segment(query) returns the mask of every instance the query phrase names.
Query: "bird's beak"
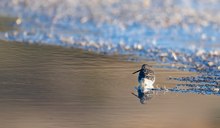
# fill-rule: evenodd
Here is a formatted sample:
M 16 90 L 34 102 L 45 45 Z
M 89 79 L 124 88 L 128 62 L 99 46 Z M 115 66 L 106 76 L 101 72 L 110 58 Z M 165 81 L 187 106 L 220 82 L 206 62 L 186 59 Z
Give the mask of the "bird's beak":
M 136 72 L 140 72 L 141 68 L 140 70 L 138 70 L 132 73 L 133 74 L 138 73 Z

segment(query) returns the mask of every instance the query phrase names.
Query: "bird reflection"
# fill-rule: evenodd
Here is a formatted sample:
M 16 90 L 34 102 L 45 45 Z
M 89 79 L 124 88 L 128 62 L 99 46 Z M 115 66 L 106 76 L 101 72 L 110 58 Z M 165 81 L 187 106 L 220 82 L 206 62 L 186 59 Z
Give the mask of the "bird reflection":
M 138 98 L 139 98 L 141 104 L 144 104 L 148 101 L 153 97 L 153 91 L 149 91 L 144 93 L 142 91 L 138 90 L 138 94 L 136 94 L 132 92 L 132 94 Z

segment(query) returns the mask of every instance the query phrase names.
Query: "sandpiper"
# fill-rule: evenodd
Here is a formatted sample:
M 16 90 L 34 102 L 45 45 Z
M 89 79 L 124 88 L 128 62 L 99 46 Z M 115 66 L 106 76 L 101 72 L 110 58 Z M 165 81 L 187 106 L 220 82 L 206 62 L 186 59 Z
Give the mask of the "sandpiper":
M 150 68 L 152 67 L 146 64 L 143 64 L 140 70 L 135 71 L 133 74 L 137 73 L 138 72 L 139 72 L 138 79 L 139 84 L 138 87 L 138 94 L 141 90 L 142 93 L 150 92 L 149 91 L 154 88 L 153 83 L 154 85 L 155 79 L 154 71 Z

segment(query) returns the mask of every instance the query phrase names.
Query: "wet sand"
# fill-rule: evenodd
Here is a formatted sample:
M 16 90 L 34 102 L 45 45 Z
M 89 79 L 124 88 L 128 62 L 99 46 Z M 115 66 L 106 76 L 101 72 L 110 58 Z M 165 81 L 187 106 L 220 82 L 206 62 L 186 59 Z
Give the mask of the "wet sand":
M 168 128 L 173 127 L 186 128 L 218 128 L 220 125 L 220 109 L 219 97 L 211 95 L 209 96 L 192 94 L 162 93 L 153 96 L 153 98 L 144 105 L 140 104 L 138 99 L 129 93 L 137 86 L 137 76 L 130 73 L 140 68 L 141 64 L 146 63 L 154 66 L 159 64 L 152 62 L 141 62 L 137 63 L 131 62 L 126 62 L 124 56 L 107 56 L 70 48 L 64 48 L 53 46 L 47 46 L 23 44 L 14 42 L 10 42 L 0 41 L 0 110 L 1 114 L 0 117 L 1 127 L 8 128 L 64 128 L 93 128 L 101 127 L 110 128 L 114 127 L 121 128 L 145 127 L 150 128 Z M 154 69 L 156 76 L 156 81 L 155 85 L 159 87 L 173 87 L 178 83 L 175 81 L 167 80 L 169 76 L 177 77 L 195 75 L 195 73 L 183 72 L 167 69 Z M 13 30 L 13 19 L 1 18 L 0 30 L 5 31 Z M 12 24 L 8 24 L 9 20 Z
M 149 128 L 168 128 L 172 127 L 187 128 L 217 128 L 220 124 L 220 109 L 219 97 L 211 95 L 210 96 L 191 94 L 182 94 L 170 93 L 153 95 L 153 98 L 144 105 L 140 104 L 138 99 L 129 93 L 134 90 L 134 86 L 137 85 L 137 76 L 131 73 L 140 68 L 142 63 L 156 65 L 156 63 L 150 62 L 142 62 L 138 63 L 122 61 L 125 58 L 121 56 L 107 56 L 70 48 L 64 48 L 53 46 L 47 46 L 24 44 L 13 42 L 8 42 L 0 41 L 0 114 L 1 127 L 8 128 L 40 128 L 93 128 L 101 127 L 110 128 L 116 127 L 121 128 L 146 127 Z M 155 85 L 169 87 L 173 87 L 178 83 L 168 80 L 168 76 L 183 76 L 196 75 L 191 73 L 176 71 L 168 69 L 154 69 L 156 76 L 156 81 Z

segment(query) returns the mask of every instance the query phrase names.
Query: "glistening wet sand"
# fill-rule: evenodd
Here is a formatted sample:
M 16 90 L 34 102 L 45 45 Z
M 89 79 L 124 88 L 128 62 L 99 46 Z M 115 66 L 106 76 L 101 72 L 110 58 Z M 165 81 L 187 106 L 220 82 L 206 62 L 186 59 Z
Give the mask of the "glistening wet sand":
M 130 73 L 138 69 L 142 63 L 137 63 L 120 61 L 124 57 L 99 55 L 87 52 L 81 50 L 51 46 L 44 46 L 23 44 L 12 42 L 7 42 L 1 41 L 0 46 L 0 117 L 1 127 L 8 128 L 92 128 L 102 127 L 111 128 L 115 127 L 120 128 L 146 127 L 149 128 L 166 128 L 175 127 L 184 128 L 188 127 L 199 128 L 219 127 L 220 117 L 220 109 L 219 97 L 211 95 L 210 96 L 191 94 L 179 94 L 171 93 L 154 95 L 154 97 L 144 105 L 140 104 L 138 99 L 130 94 L 137 82 L 137 76 Z M 170 81 L 166 79 L 170 76 L 187 76 L 192 74 L 190 73 L 161 69 L 154 69 L 156 74 L 156 81 L 155 85 L 171 87 L 175 86 L 175 81 Z

